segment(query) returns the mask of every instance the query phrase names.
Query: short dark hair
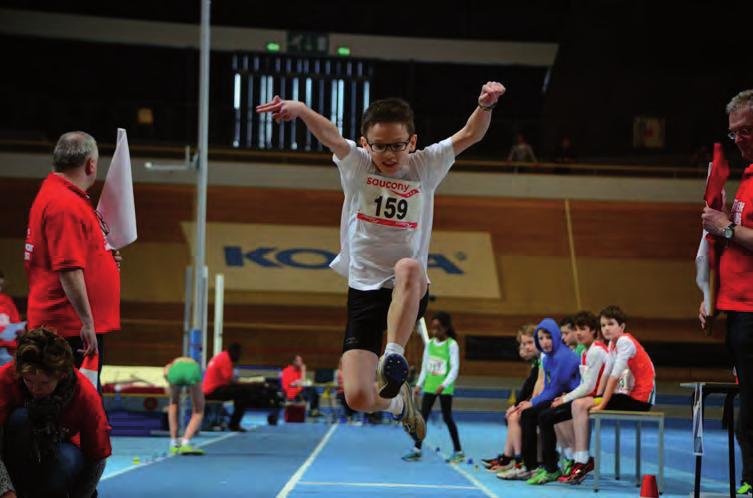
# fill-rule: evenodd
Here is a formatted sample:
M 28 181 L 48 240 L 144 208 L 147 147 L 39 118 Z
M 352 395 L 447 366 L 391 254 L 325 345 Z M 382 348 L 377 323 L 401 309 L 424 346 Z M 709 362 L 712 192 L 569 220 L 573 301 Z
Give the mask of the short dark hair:
M 366 137 L 368 130 L 377 123 L 395 123 L 404 124 L 410 136 L 415 134 L 414 114 L 412 109 L 408 103 L 404 100 L 399 98 L 387 98 L 372 102 L 364 112 L 361 123 L 361 132 L 362 136 Z
M 240 344 L 235 342 L 227 346 L 227 351 L 233 363 L 237 363 L 240 359 L 241 353 L 242 348 Z
M 574 317 L 572 315 L 568 315 L 564 317 L 559 321 L 558 326 L 561 328 L 566 325 L 571 326 L 575 325 Z
M 627 316 L 622 309 L 615 305 L 609 305 L 600 311 L 600 316 L 608 319 L 612 319 L 616 320 L 620 324 L 626 324 L 627 320 Z
M 576 327 L 587 327 L 594 331 L 598 332 L 600 329 L 598 318 L 591 312 L 586 310 L 582 310 L 577 313 L 573 318 L 574 322 L 573 322 Z
M 61 172 L 83 166 L 90 157 L 99 155 L 96 140 L 90 135 L 81 131 L 66 132 L 59 138 L 53 152 L 53 167 L 56 172 Z

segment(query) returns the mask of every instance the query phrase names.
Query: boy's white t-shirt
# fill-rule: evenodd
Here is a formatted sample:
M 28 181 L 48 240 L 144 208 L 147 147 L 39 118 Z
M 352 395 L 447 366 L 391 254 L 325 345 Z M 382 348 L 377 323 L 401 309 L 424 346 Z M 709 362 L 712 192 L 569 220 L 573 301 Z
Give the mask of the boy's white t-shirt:
M 408 165 L 392 177 L 382 175 L 373 164 L 369 153 L 349 139 L 350 151 L 342 161 L 333 155 L 333 160 L 338 168 L 345 197 L 342 210 L 340 232 L 340 252 L 330 265 L 336 272 L 348 278 L 349 286 L 358 290 L 375 290 L 383 287 L 392 288 L 394 278 L 394 265 L 402 258 L 413 258 L 421 263 L 426 274 L 433 215 L 433 196 L 437 187 L 455 161 L 455 156 L 452 142 L 449 138 L 409 155 Z

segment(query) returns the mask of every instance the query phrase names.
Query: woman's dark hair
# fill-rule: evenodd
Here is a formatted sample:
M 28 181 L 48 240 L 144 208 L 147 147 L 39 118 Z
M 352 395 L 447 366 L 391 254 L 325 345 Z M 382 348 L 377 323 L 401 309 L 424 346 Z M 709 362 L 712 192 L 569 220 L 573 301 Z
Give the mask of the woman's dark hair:
M 53 331 L 45 328 L 42 327 L 28 331 L 20 336 L 16 353 L 16 361 L 15 365 L 16 373 L 19 377 L 40 371 L 49 376 L 64 377 L 72 374 L 74 365 L 72 350 L 66 340 Z
M 438 311 L 433 314 L 431 318 L 433 320 L 437 320 L 444 329 L 449 337 L 457 341 L 457 335 L 454 329 L 452 322 L 451 316 L 448 312 Z

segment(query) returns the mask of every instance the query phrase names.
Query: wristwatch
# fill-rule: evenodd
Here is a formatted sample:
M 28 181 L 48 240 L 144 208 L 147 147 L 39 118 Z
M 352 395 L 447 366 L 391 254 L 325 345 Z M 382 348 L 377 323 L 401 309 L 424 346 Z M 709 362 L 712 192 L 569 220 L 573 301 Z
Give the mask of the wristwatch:
M 728 226 L 723 229 L 722 234 L 725 239 L 729 240 L 733 239 L 734 235 L 734 230 L 736 226 L 736 224 L 731 222 Z

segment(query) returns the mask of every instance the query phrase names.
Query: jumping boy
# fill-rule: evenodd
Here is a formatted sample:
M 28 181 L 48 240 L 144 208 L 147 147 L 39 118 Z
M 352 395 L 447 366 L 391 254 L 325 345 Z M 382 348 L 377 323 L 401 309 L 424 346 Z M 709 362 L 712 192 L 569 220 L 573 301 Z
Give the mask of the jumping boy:
M 408 364 L 404 356 L 404 348 L 418 318 L 423 315 L 428 299 L 427 261 L 433 214 L 433 196 L 435 190 L 454 162 L 456 156 L 484 137 L 491 120 L 491 111 L 506 90 L 499 82 L 487 82 L 483 86 L 475 109 L 462 129 L 449 138 L 418 151 L 412 108 L 403 100 L 393 98 L 375 101 L 365 110 L 361 124 L 360 148 L 354 141 L 344 139 L 334 124 L 302 103 L 275 96 L 273 100 L 256 108 L 257 112 L 269 112 L 276 121 L 287 121 L 300 118 L 315 137 L 334 153 L 333 160 L 338 168 L 345 197 L 341 214 L 340 253 L 330 266 L 348 279 L 348 316 L 344 344 L 343 367 L 345 395 L 349 406 L 363 412 L 388 411 L 401 420 L 407 432 L 420 441 L 425 436 L 425 424 L 415 404 L 410 386 L 406 383 Z M 387 344 L 381 359 L 379 353 L 385 328 L 387 332 Z

